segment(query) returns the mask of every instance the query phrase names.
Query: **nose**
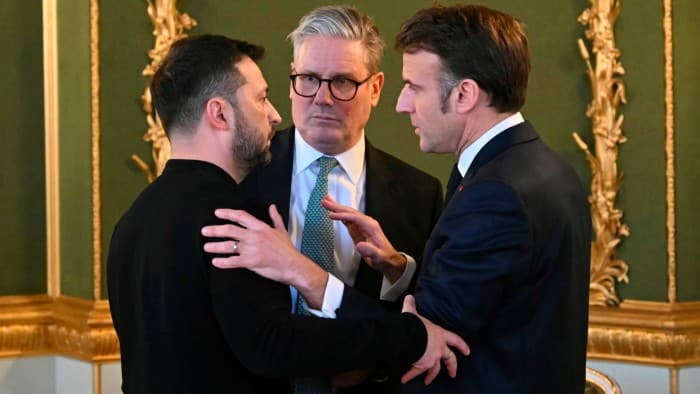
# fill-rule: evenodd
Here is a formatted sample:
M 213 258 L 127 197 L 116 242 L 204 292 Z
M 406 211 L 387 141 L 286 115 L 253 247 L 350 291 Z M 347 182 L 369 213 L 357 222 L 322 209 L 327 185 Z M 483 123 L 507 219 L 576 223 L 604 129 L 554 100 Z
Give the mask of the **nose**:
M 271 102 L 268 101 L 268 102 L 270 109 L 268 115 L 269 122 L 274 126 L 276 126 L 281 123 L 281 117 L 276 109 Z
M 318 90 L 313 100 L 314 103 L 320 105 L 331 105 L 333 102 L 333 98 L 330 91 L 330 82 L 324 82 L 326 83 L 321 82 L 321 85 Z
M 396 107 L 396 112 L 401 113 L 408 113 L 412 112 L 412 106 L 410 102 L 409 94 L 405 85 L 401 91 L 397 100 Z

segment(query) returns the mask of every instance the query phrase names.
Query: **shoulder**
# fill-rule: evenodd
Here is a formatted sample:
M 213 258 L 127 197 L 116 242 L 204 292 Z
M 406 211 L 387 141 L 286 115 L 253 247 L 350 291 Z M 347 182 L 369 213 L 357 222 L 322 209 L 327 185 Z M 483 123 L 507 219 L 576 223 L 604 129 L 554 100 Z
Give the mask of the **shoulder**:
M 375 147 L 368 142 L 366 155 L 367 159 L 367 165 L 368 171 L 376 172 L 380 171 L 388 178 L 400 178 L 405 181 L 409 180 L 415 184 L 421 184 L 441 188 L 440 182 L 437 178 L 418 168 L 382 150 Z

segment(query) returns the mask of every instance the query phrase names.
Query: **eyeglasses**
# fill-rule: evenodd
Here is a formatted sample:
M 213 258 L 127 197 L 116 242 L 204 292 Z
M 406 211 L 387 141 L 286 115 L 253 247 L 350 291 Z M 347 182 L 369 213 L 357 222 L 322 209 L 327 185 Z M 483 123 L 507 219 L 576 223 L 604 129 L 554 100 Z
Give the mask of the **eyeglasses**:
M 303 97 L 312 97 L 316 95 L 323 82 L 327 82 L 332 97 L 340 101 L 350 101 L 355 97 L 359 87 L 370 79 L 372 75 L 361 81 L 355 81 L 346 77 L 339 76 L 331 79 L 325 79 L 319 78 L 313 75 L 305 74 L 291 74 L 290 78 L 292 82 L 293 89 L 296 94 Z

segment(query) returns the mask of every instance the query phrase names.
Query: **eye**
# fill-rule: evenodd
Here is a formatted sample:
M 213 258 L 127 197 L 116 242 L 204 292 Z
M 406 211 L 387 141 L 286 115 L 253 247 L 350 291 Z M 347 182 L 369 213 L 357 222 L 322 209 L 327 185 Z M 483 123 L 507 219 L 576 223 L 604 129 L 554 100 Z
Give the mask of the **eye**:
M 337 77 L 332 80 L 332 83 L 336 86 L 340 87 L 344 87 L 351 84 L 350 80 L 344 77 Z
M 312 75 L 299 75 L 299 77 L 298 77 L 302 82 L 306 82 L 313 83 L 317 82 L 318 78 Z

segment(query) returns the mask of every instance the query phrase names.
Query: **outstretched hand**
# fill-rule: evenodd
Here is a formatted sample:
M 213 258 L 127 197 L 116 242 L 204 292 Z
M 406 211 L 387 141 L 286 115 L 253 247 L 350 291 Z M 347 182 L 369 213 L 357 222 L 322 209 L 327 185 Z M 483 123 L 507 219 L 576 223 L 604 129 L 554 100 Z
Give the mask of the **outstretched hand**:
M 411 369 L 402 376 L 401 382 L 406 383 L 417 376 L 427 371 L 424 381 L 426 385 L 430 384 L 439 374 L 441 367 L 441 361 L 445 364 L 449 376 L 453 378 L 456 376 L 458 367 L 456 355 L 450 347 L 454 348 L 466 356 L 470 354 L 470 349 L 466 343 L 462 338 L 450 331 L 441 328 L 417 313 L 414 296 L 408 295 L 404 300 L 402 312 L 408 312 L 413 314 L 420 318 L 425 325 L 428 333 L 428 339 L 425 352 L 421 358 L 413 364 Z
M 321 202 L 322 206 L 329 211 L 330 219 L 342 221 L 348 230 L 358 252 L 373 269 L 379 271 L 393 283 L 402 275 L 407 262 L 405 256 L 398 252 L 387 238 L 380 225 L 375 219 L 347 206 L 341 205 L 327 195 Z

